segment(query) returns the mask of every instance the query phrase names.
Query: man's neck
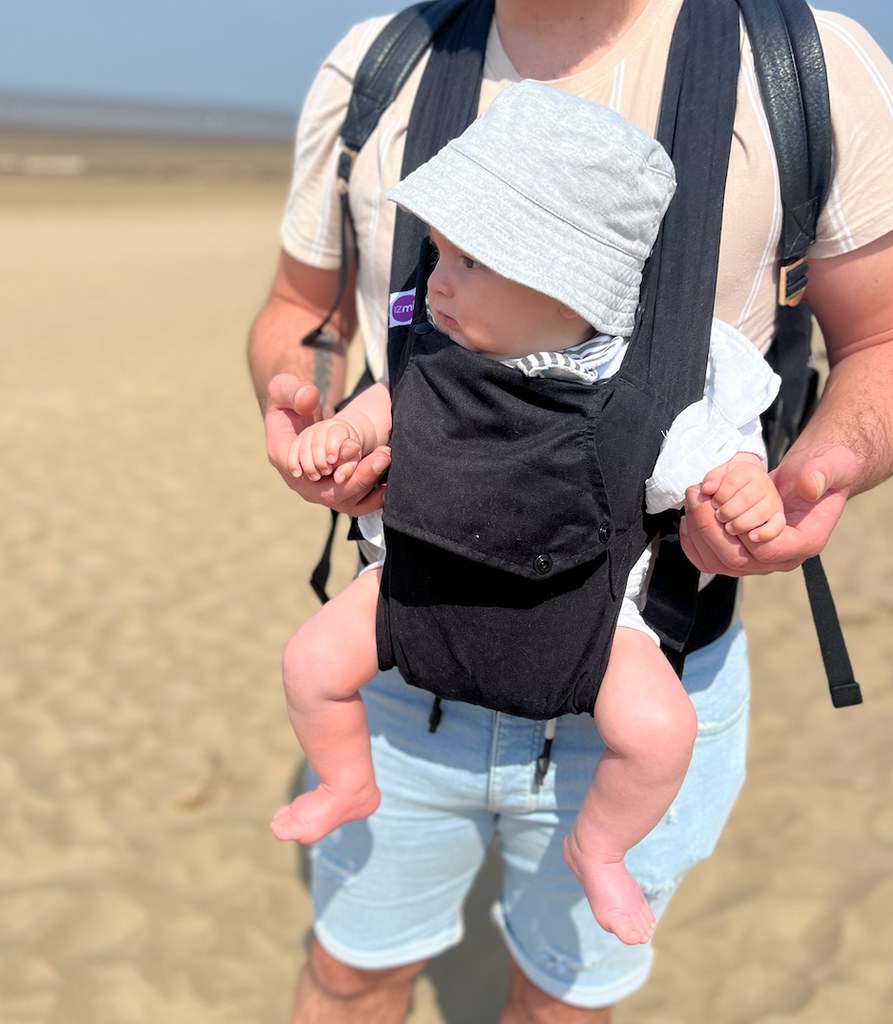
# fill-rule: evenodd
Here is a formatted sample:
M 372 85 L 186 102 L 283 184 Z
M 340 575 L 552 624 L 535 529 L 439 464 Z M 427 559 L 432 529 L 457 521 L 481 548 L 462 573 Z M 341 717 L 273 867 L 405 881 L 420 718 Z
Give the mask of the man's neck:
M 508 57 L 520 75 L 543 81 L 565 77 L 593 65 L 614 46 L 648 5 L 650 0 L 531 0 L 496 0 L 496 18 L 500 39 Z

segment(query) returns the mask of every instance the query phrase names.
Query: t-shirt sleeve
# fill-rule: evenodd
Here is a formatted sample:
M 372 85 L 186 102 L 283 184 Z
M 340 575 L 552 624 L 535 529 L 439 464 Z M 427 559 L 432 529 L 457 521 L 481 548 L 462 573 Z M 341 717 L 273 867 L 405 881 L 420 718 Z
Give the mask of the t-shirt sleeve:
M 890 187 L 890 169 L 893 164 L 893 65 L 867 31 L 851 19 L 836 13 L 815 11 L 827 64 L 833 132 L 833 155 L 832 182 L 825 208 L 818 224 L 817 239 L 809 255 L 818 258 L 834 256 L 862 247 L 893 230 L 893 191 Z
M 341 247 L 339 199 L 336 174 L 340 131 L 347 111 L 356 71 L 364 55 L 379 32 L 390 19 L 391 15 L 368 20 L 352 28 L 335 47 L 323 63 L 309 90 L 300 115 L 297 129 L 291 186 L 280 226 L 281 245 L 290 256 L 322 269 L 336 269 L 340 264 Z

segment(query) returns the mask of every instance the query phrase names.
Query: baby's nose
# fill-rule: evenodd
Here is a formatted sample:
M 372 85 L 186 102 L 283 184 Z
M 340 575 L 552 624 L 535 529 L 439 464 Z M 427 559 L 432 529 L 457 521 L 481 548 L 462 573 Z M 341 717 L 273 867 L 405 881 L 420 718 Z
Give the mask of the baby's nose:
M 451 287 L 448 275 L 445 269 L 442 261 L 439 261 L 432 270 L 428 279 L 428 290 L 429 294 L 436 293 L 443 294 L 447 294 Z

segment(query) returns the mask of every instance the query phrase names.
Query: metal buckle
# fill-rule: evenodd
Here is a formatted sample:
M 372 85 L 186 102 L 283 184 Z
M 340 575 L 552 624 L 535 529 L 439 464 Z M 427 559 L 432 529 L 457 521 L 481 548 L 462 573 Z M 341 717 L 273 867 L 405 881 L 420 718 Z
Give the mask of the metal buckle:
M 349 179 L 353 164 L 358 154 L 358 151 L 353 150 L 343 144 L 339 155 L 337 187 L 340 196 L 344 196 L 348 194 L 349 188 Z
M 799 304 L 803 297 L 808 281 L 808 261 L 805 256 L 789 264 L 780 266 L 778 288 L 778 304 L 784 306 L 795 306 Z

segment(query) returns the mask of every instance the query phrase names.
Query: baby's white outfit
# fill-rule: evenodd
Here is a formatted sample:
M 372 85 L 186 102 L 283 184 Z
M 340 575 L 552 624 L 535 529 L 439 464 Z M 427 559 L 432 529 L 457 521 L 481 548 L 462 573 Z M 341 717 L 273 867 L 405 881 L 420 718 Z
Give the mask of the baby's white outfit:
M 646 508 L 649 514 L 682 507 L 686 488 L 703 480 L 707 473 L 743 450 L 766 458 L 759 416 L 774 400 L 781 382 L 751 342 L 730 324 L 713 319 L 704 397 L 683 410 L 676 418 L 667 433 L 652 474 L 645 484 Z M 558 352 L 539 352 L 516 359 L 501 360 L 529 376 L 569 379 L 588 384 L 612 376 L 620 367 L 630 340 L 599 334 L 581 343 Z M 617 624 L 644 632 L 658 644 L 658 638 L 641 617 L 654 553 L 649 546 L 630 572 Z M 384 537 L 380 511 L 359 517 L 359 530 L 372 547 L 364 545 L 367 556 L 373 556 L 369 570 L 382 564 L 384 557 Z

